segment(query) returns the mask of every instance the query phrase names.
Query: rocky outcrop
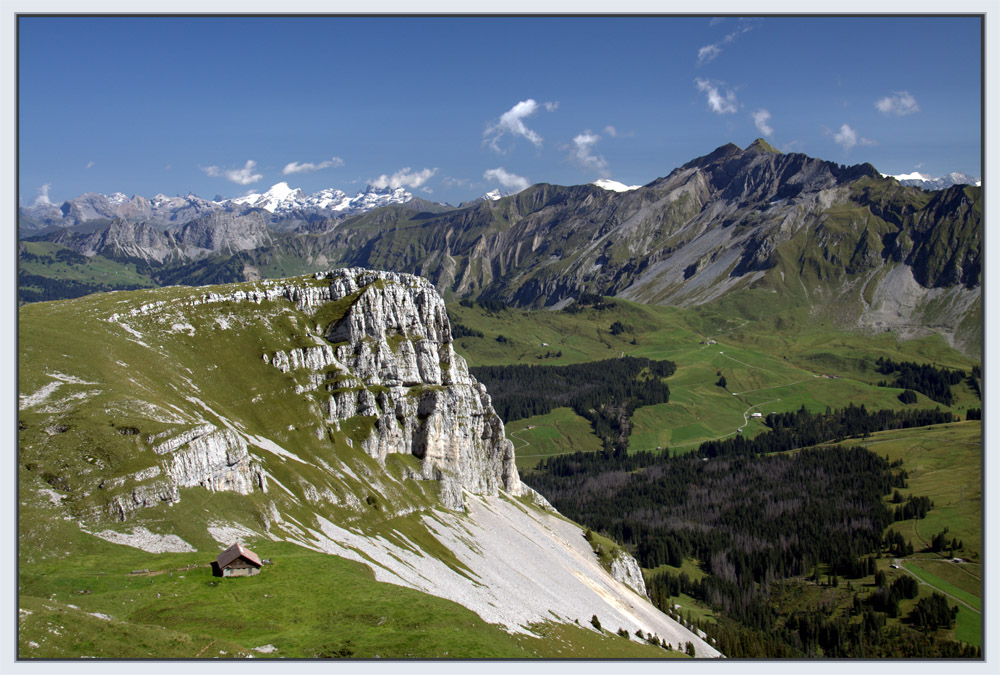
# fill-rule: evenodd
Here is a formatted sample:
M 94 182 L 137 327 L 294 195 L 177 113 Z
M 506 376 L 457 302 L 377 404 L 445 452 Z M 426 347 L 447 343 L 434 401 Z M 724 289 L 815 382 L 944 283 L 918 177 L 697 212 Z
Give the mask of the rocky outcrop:
M 283 372 L 306 371 L 311 386 L 295 385 L 300 393 L 327 383 L 323 405 L 327 423 L 338 431 L 344 421 L 359 417 L 369 420 L 368 434 L 355 439 L 369 455 L 381 462 L 391 453 L 412 454 L 422 460 L 420 478 L 442 482 L 441 499 L 447 508 L 463 508 L 462 490 L 494 496 L 500 490 L 516 496 L 531 492 L 520 481 L 514 462 L 514 449 L 484 387 L 469 374 L 465 361 L 454 352 L 445 304 L 429 282 L 413 275 L 348 268 L 317 276 L 329 280 L 329 302 L 352 298 L 343 315 L 322 329 L 329 345 L 265 354 L 264 359 Z
M 167 457 L 154 465 L 130 475 L 104 480 L 99 487 L 103 490 L 115 490 L 132 485 L 111 498 L 107 508 L 108 514 L 124 522 L 137 509 L 154 507 L 162 503 L 174 503 L 180 501 L 180 488 L 200 486 L 211 491 L 228 491 L 246 495 L 257 490 L 268 492 L 265 472 L 250 456 L 246 442 L 240 435 L 229 429 L 218 429 L 212 424 L 206 423 L 175 435 L 169 432 L 146 438 L 146 443 L 156 455 Z
M 137 486 L 125 493 L 114 496 L 108 505 L 108 514 L 121 521 L 126 521 L 131 513 L 140 508 L 151 508 L 163 503 L 174 503 L 180 501 L 180 495 L 178 486 L 167 481 L 158 481 L 153 483 Z
M 165 469 L 172 484 L 181 487 L 201 486 L 211 491 L 230 491 L 246 495 L 257 489 L 266 491 L 266 480 L 262 471 L 251 459 L 245 441 L 235 432 L 229 429 L 220 429 L 193 439 L 172 455 Z
M 622 549 L 618 549 L 615 556 L 611 562 L 611 573 L 614 578 L 627 586 L 643 597 L 647 597 L 647 591 L 642 574 L 641 568 L 635 558 L 630 555 Z

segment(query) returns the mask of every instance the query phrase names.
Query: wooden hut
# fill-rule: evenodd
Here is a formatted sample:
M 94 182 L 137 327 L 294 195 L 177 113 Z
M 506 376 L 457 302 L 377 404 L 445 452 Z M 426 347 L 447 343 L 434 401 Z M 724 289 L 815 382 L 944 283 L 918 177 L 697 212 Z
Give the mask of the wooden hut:
M 259 574 L 262 564 L 260 558 L 254 553 L 237 542 L 217 556 L 216 567 L 220 575 L 226 577 L 249 576 Z

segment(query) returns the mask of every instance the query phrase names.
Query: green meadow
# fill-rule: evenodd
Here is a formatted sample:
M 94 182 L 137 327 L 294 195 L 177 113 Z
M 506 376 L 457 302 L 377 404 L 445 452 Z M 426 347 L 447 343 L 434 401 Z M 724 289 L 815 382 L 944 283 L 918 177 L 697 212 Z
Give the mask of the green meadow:
M 670 403 L 641 407 L 633 414 L 630 451 L 668 448 L 679 453 L 694 451 L 700 443 L 740 433 L 751 436 L 766 430 L 763 419 L 770 412 L 794 411 L 803 406 L 814 413 L 851 404 L 876 409 L 906 409 L 898 399 L 901 389 L 876 386 L 888 377 L 875 371 L 875 360 L 881 356 L 898 361 L 908 360 L 968 370 L 976 363 L 935 337 L 903 341 L 891 333 L 848 333 L 816 324 L 803 331 L 777 331 L 772 324 L 727 317 L 712 309 L 660 307 L 614 299 L 612 307 L 599 310 L 588 308 L 578 312 L 504 309 L 493 313 L 477 306 L 448 305 L 453 321 L 482 332 L 484 337 L 458 337 L 454 347 L 472 365 L 536 364 L 555 365 L 605 359 L 623 355 L 672 360 L 678 369 L 668 381 L 671 392 Z M 519 468 L 531 469 L 543 456 L 600 449 L 600 444 L 583 419 L 565 410 L 508 423 L 507 430 L 517 449 Z M 967 409 L 981 407 L 981 401 L 965 382 L 951 388 L 956 400 L 950 409 L 963 418 Z M 913 408 L 941 407 L 938 403 L 919 393 Z M 626 326 L 626 331 L 614 336 L 609 328 L 617 321 Z
M 513 635 L 480 619 L 475 613 L 455 603 L 403 587 L 375 582 L 371 571 L 362 564 L 284 543 L 259 540 L 251 544 L 260 557 L 272 560 L 256 577 L 214 578 L 205 553 L 162 553 L 154 556 L 94 539 L 91 553 L 67 559 L 60 555 L 22 568 L 20 578 L 18 653 L 20 658 L 246 658 L 522 658 L 529 657 L 660 658 L 680 655 L 633 639 L 628 641 L 607 631 L 600 635 L 586 627 L 546 624 L 533 627 L 535 635 Z

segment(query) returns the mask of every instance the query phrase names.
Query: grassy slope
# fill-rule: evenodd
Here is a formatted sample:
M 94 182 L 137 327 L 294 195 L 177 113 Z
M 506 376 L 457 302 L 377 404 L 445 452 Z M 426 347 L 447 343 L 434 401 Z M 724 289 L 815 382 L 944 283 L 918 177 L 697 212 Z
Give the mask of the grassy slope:
M 534 468 L 542 458 L 552 456 L 580 451 L 585 452 L 593 452 L 601 449 L 601 444 L 593 433 L 589 422 L 575 413 L 569 408 L 557 408 L 548 414 L 511 422 L 505 425 L 506 435 L 515 445 L 518 470 Z
M 273 561 L 256 577 L 231 579 L 213 578 L 204 553 L 150 555 L 104 542 L 88 555 L 54 559 L 31 566 L 21 574 L 19 657 L 51 658 L 87 656 L 110 658 L 217 658 L 254 654 L 253 648 L 272 645 L 277 651 L 255 655 L 291 658 L 344 657 L 371 658 L 506 658 L 578 656 L 657 658 L 671 655 L 662 649 L 581 628 L 550 625 L 538 626 L 539 637 L 511 635 L 455 603 L 406 588 L 379 584 L 364 565 L 285 543 L 257 541 L 253 550 Z M 130 574 L 136 569 L 150 569 L 148 574 Z
M 260 354 L 312 343 L 309 327 L 344 310 L 333 305 L 309 321 L 284 301 L 193 307 L 182 303 L 193 291 L 177 286 L 145 292 L 124 292 L 20 307 L 20 394 L 25 397 L 50 391 L 47 399 L 19 413 L 19 599 L 22 612 L 19 648 L 23 657 L 158 657 L 231 656 L 271 642 L 276 656 L 489 657 L 551 656 L 670 657 L 663 649 L 577 627 L 541 626 L 542 638 L 512 636 L 457 604 L 401 587 L 378 583 L 364 566 L 292 545 L 261 539 L 248 541 L 257 552 L 276 561 L 257 578 L 214 581 L 205 566 L 181 572 L 186 565 L 203 566 L 222 548 L 205 529 L 205 523 L 227 523 L 261 531 L 269 521 L 268 502 L 276 501 L 285 520 L 314 528 L 314 514 L 402 545 L 411 540 L 461 573 L 461 564 L 429 535 L 419 516 L 435 503 L 434 483 L 400 480 L 411 458 L 390 458 L 386 472 L 363 452 L 346 444 L 343 436 L 317 438 L 317 401 L 293 393 L 294 378 L 264 363 Z M 146 435 L 197 425 L 199 416 L 221 427 L 223 419 L 292 451 L 304 463 L 252 448 L 270 474 L 268 495 L 213 492 L 198 487 L 181 489 L 181 501 L 136 511 L 122 524 L 104 515 L 112 494 L 128 494 L 135 484 L 127 475 L 152 466 L 157 458 L 142 450 Z M 85 520 L 91 530 L 110 529 L 126 533 L 137 527 L 177 535 L 198 552 L 149 554 L 107 542 L 79 530 L 77 520 Z M 130 319 L 140 338 L 105 320 L 111 313 L 154 300 L 167 303 L 153 314 Z M 361 499 L 373 494 L 381 508 L 350 507 L 350 498 Z M 306 486 L 331 493 L 332 501 L 309 501 Z M 98 487 L 110 475 L 127 477 L 123 488 Z M 138 578 L 128 572 L 145 568 L 168 573 Z M 351 474 L 326 472 L 322 464 L 350 467 Z M 138 436 L 118 433 L 128 426 L 139 430 Z

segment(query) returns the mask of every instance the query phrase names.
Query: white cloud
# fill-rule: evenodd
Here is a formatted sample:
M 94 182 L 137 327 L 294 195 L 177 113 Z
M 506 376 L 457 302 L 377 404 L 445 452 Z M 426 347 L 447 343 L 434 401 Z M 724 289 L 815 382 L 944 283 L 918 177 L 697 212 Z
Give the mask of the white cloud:
M 388 187 L 394 188 L 399 187 L 408 187 L 412 189 L 420 187 L 438 171 L 438 168 L 426 168 L 419 171 L 413 172 L 410 167 L 406 167 L 389 176 L 384 174 L 376 179 L 369 180 L 368 183 L 374 187 L 380 189 Z
M 625 132 L 621 132 L 617 130 L 617 128 L 611 125 L 607 125 L 604 129 L 604 133 L 608 136 L 614 138 L 630 138 L 634 136 L 634 131 Z
M 855 130 L 845 123 L 841 127 L 839 132 L 834 135 L 834 141 L 839 144 L 847 151 L 856 145 L 875 145 L 875 141 L 859 136 Z
M 757 129 L 766 136 L 770 136 L 773 135 L 774 129 L 767 123 L 771 118 L 771 114 L 765 109 L 760 109 L 751 114 Z
M 731 44 L 741 35 L 748 32 L 753 29 L 753 25 L 747 22 L 750 20 L 740 19 L 741 26 L 736 30 L 731 33 L 726 35 L 723 41 L 726 44 Z
M 202 169 L 208 176 L 215 177 L 223 177 L 232 182 L 242 185 L 247 185 L 259 181 L 263 176 L 259 174 L 252 173 L 257 163 L 252 160 L 248 160 L 243 168 L 223 170 L 216 166 L 202 167 Z
M 88 169 L 92 168 L 95 164 L 95 162 L 94 161 L 90 161 L 86 164 L 85 168 Z
M 33 203 L 36 205 L 48 205 L 52 203 L 49 198 L 49 191 L 51 187 L 51 183 L 46 183 L 37 189 L 38 195 Z
M 543 104 L 547 112 L 552 112 L 558 109 L 559 103 L 558 101 L 554 102 L 544 102 Z
M 738 105 L 734 90 L 726 88 L 725 83 L 720 82 L 714 83 L 697 77 L 695 81 L 699 91 L 706 93 L 708 103 L 712 111 L 718 114 L 734 113 L 737 112 Z M 720 87 L 724 88 L 724 93 L 720 91 Z
M 430 187 L 424 186 L 420 188 L 421 191 L 427 194 L 432 194 L 434 190 L 430 188 Z
M 499 182 L 503 187 L 515 190 L 519 192 L 527 188 L 530 184 L 529 178 L 524 177 L 508 172 L 502 167 L 499 167 L 494 169 L 490 169 L 484 172 L 483 176 L 486 180 Z
M 915 98 L 907 91 L 896 92 L 891 96 L 886 96 L 876 101 L 875 104 L 876 108 L 885 115 L 889 115 L 904 116 L 921 110 Z
M 716 58 L 722 51 L 721 45 L 726 45 L 731 44 L 741 35 L 753 29 L 753 24 L 749 22 L 751 20 L 740 19 L 740 27 L 725 36 L 721 41 L 699 48 L 696 66 L 700 66 L 710 62 Z M 711 27 L 722 21 L 717 18 L 710 22 Z
M 702 47 L 698 50 L 698 56 L 697 65 L 702 65 L 711 61 L 719 55 L 722 49 L 713 44 Z
M 600 136 L 587 130 L 583 133 L 574 136 L 571 157 L 583 167 L 596 171 L 600 177 L 609 177 L 608 164 L 604 157 L 593 153 L 593 147 L 600 140 Z
M 525 125 L 524 119 L 533 115 L 538 111 L 539 105 L 533 98 L 518 103 L 502 115 L 496 124 L 489 125 L 484 132 L 484 142 L 498 152 L 503 152 L 497 142 L 506 134 L 523 137 L 537 147 L 541 147 L 543 139 L 539 134 Z M 552 112 L 558 107 L 558 103 L 547 102 L 543 104 L 547 111 Z
M 344 166 L 344 161 L 338 157 L 332 157 L 331 159 L 316 163 L 307 162 L 303 163 L 294 161 L 286 165 L 283 170 L 283 175 L 311 172 L 317 171 L 332 167 L 339 167 Z
M 446 176 L 442 178 L 442 184 L 447 188 L 453 188 L 457 186 L 461 186 L 463 187 L 469 184 L 471 180 L 464 178 L 458 178 L 450 176 Z

